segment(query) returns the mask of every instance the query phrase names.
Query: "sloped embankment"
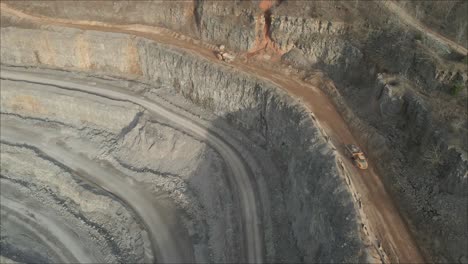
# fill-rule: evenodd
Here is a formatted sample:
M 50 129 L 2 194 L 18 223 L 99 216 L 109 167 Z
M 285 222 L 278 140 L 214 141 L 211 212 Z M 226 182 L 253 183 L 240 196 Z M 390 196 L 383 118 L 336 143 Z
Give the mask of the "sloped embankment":
M 135 79 L 153 86 L 167 85 L 194 103 L 212 112 L 246 134 L 271 159 L 278 169 L 278 174 L 256 176 L 265 181 L 268 202 L 263 200 L 259 203 L 272 205 L 268 208 L 262 208 L 267 261 L 322 262 L 358 262 L 363 255 L 359 231 L 358 217 L 350 194 L 337 164 L 337 159 L 331 147 L 325 141 L 319 131 L 318 124 L 313 121 L 303 107 L 275 86 L 245 73 L 234 70 L 228 66 L 218 65 L 185 51 L 144 39 L 118 34 L 50 27 L 46 30 L 13 28 L 2 28 L 2 42 L 1 46 L 2 64 L 47 67 L 90 72 L 94 74 L 111 75 Z M 215 261 L 236 261 L 230 258 L 219 258 Z M 25 40 L 36 39 L 35 43 Z

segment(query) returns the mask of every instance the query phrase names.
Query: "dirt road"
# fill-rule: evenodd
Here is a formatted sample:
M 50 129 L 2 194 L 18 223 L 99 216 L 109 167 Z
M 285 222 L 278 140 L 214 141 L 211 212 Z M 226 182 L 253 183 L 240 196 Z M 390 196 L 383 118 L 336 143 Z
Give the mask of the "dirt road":
M 267 81 L 272 82 L 300 100 L 315 115 L 316 119 L 323 127 L 345 162 L 346 169 L 350 172 L 350 177 L 358 196 L 360 196 L 364 213 L 363 218 L 368 219 L 370 232 L 374 234 L 377 241 L 372 241 L 376 247 L 381 244 L 383 249 L 389 257 L 391 262 L 408 263 L 423 263 L 424 260 L 409 230 L 376 172 L 371 161 L 368 171 L 361 171 L 356 169 L 345 155 L 342 145 L 346 143 L 359 143 L 352 134 L 348 126 L 327 96 L 318 88 L 274 69 L 261 67 L 237 60 L 229 65 L 248 74 L 257 76 Z M 2 12 L 15 16 L 19 16 L 34 23 L 56 25 L 91 30 L 124 33 L 142 37 L 189 51 L 215 63 L 223 63 L 216 59 L 212 51 L 198 41 L 186 37 L 182 40 L 176 37 L 167 30 L 143 25 L 116 25 L 87 21 L 73 21 L 62 19 L 56 19 L 32 16 L 10 8 L 2 3 Z
M 71 263 L 75 262 L 86 263 L 91 263 L 97 261 L 92 256 L 92 252 L 87 251 L 80 240 L 76 240 L 76 236 L 71 229 L 67 228 L 66 224 L 59 218 L 50 217 L 52 212 L 42 212 L 36 207 L 31 207 L 30 203 L 26 207 L 24 197 L 18 197 L 15 192 L 15 187 L 10 186 L 8 182 L 2 182 L 0 195 L 2 203 L 1 206 L 2 210 L 1 213 L 2 225 L 6 228 L 15 228 L 9 227 L 9 223 L 15 223 L 16 226 L 22 226 L 20 231 L 24 236 L 31 237 L 39 237 L 46 247 L 54 252 L 61 261 Z M 60 244 L 60 248 L 57 243 L 58 240 Z
M 146 227 L 154 244 L 154 249 L 160 261 L 172 263 L 191 262 L 194 260 L 191 250 L 184 250 L 188 245 L 190 249 L 190 241 L 177 241 L 172 234 L 177 230 L 176 227 L 164 221 L 160 211 L 151 196 L 145 191 L 137 187 L 135 183 L 131 184 L 131 179 L 116 172 L 103 167 L 79 154 L 75 154 L 71 151 L 51 138 L 46 137 L 44 133 L 37 133 L 30 131 L 26 128 L 20 128 L 5 124 L 2 124 L 1 131 L 2 140 L 19 144 L 26 144 L 38 148 L 51 158 L 63 164 L 74 171 L 79 172 L 86 175 L 86 179 L 99 186 L 118 197 L 131 207 L 142 219 L 146 223 Z M 153 257 L 150 256 L 145 259 L 152 261 Z
M 384 250 L 391 262 L 402 263 L 424 263 L 424 260 L 407 226 L 386 190 L 381 180 L 375 170 L 371 159 L 368 170 L 360 170 L 355 167 L 345 153 L 343 145 L 350 143 L 355 143 L 359 144 L 344 120 L 337 111 L 333 104 L 323 92 L 319 89 L 301 81 L 289 78 L 280 73 L 272 73 L 263 69 L 254 69 L 250 66 L 245 66 L 250 72 L 254 72 L 260 76 L 273 82 L 301 100 L 311 111 L 323 128 L 342 157 L 348 171 L 350 172 L 351 180 L 361 200 L 365 215 L 364 217 L 368 219 L 371 231 L 379 241 L 374 241 L 377 247 L 380 242 Z
M 217 135 L 193 120 L 188 119 L 143 98 L 119 91 L 66 81 L 48 78 L 22 72 L 17 72 L 2 70 L 1 78 L 10 80 L 27 81 L 36 83 L 53 85 L 59 88 L 85 92 L 117 100 L 133 102 L 156 114 L 161 115 L 180 125 L 200 138 L 206 141 L 221 154 L 233 176 L 237 191 L 239 195 L 243 216 L 243 225 L 245 236 L 245 248 L 247 252 L 246 261 L 253 263 L 259 263 L 263 261 L 263 236 L 261 232 L 261 221 L 258 215 L 257 206 L 257 198 L 251 180 L 250 171 L 238 153 L 227 143 Z M 94 175 L 98 170 L 100 175 L 111 177 L 106 180 L 102 176 L 98 178 L 93 178 L 93 182 L 114 193 L 123 195 L 130 204 L 137 204 L 136 210 L 147 223 L 155 223 L 153 233 L 159 247 L 164 247 L 157 250 L 163 257 L 162 262 L 193 262 L 193 257 L 183 255 L 184 249 L 179 247 L 171 234 L 170 230 L 163 230 L 164 223 L 154 210 L 151 215 L 144 208 L 151 208 L 150 199 L 145 202 L 145 197 L 138 196 L 138 190 L 131 191 L 125 180 L 119 181 L 111 180 L 113 175 L 98 167 L 90 165 L 87 170 L 89 175 Z M 81 166 L 75 163 L 81 159 L 70 157 L 63 149 L 48 147 L 53 152 L 47 154 L 52 155 L 62 153 L 61 158 L 67 157 L 73 159 L 73 164 L 63 163 L 75 169 Z M 17 138 L 13 132 L 2 126 L 2 136 Z M 29 142 L 26 137 L 21 137 L 21 141 L 37 144 L 48 141 L 43 139 L 37 142 Z M 149 225 L 150 230 L 153 225 Z
M 389 11 L 396 15 L 404 23 L 423 33 L 427 36 L 436 40 L 439 42 L 443 43 L 448 46 L 452 49 L 464 55 L 468 55 L 468 51 L 466 48 L 459 44 L 436 32 L 427 27 L 422 23 L 409 14 L 402 8 L 398 4 L 391 0 L 387 1 L 377 1 L 382 5 Z

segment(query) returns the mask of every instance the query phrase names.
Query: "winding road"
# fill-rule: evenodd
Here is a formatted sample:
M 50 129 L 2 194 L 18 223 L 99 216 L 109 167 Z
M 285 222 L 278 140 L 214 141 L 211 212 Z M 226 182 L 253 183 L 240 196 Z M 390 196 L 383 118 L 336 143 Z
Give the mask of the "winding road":
M 60 218 L 56 218 L 50 217 L 50 214 L 45 214 L 38 212 L 37 208 L 33 208 L 24 204 L 25 197 L 16 197 L 12 193 L 16 187 L 10 186 L 8 182 L 2 182 L 1 187 L 2 191 L 0 195 L 2 203 L 1 204 L 2 209 L 1 214 L 2 221 L 13 223 L 21 227 L 25 232 L 35 234 L 47 248 L 53 251 L 61 261 L 71 263 L 75 262 L 84 263 L 91 263 L 96 261 L 89 252 L 85 249 L 80 240 L 77 240 L 75 235 L 71 229 L 65 227 Z M 56 243 L 60 243 L 64 247 L 58 247 Z
M 121 199 L 128 205 L 142 218 L 146 228 L 150 234 L 152 240 L 157 242 L 153 246 L 158 258 L 167 262 L 178 263 L 193 259 L 190 255 L 179 250 L 177 246 L 179 244 L 170 233 L 173 228 L 162 220 L 163 218 L 152 201 L 151 197 L 145 195 L 145 191 L 138 188 L 135 183 L 129 182 L 131 179 L 122 175 L 115 170 L 113 171 L 103 167 L 79 154 L 74 153 L 58 142 L 44 134 L 7 124 L 2 125 L 0 130 L 2 140 L 19 144 L 27 145 L 39 149 L 50 158 L 62 164 L 83 176 L 89 181 L 97 185 Z M 152 256 L 146 256 L 146 260 L 153 260 Z
M 235 189 L 238 191 L 243 223 L 243 229 L 246 255 L 244 261 L 252 263 L 259 263 L 263 261 L 263 240 L 261 220 L 258 213 L 256 193 L 252 185 L 251 172 L 237 151 L 217 134 L 204 127 L 197 122 L 175 113 L 141 96 L 134 95 L 129 92 L 118 91 L 109 87 L 104 88 L 63 80 L 55 79 L 42 75 L 2 69 L 1 74 L 1 79 L 34 83 L 54 86 L 58 89 L 63 89 L 83 92 L 116 100 L 127 101 L 140 105 L 149 111 L 162 116 L 181 126 L 196 136 L 207 141 L 214 149 L 218 151 L 226 163 L 234 178 Z M 81 156 L 72 154 L 51 139 L 45 138 L 39 134 L 2 126 L 1 131 L 2 138 L 19 143 L 35 146 L 43 151 L 52 158 L 75 170 L 82 170 L 88 175 L 88 179 L 112 193 L 123 200 L 128 202 L 147 225 L 152 240 L 156 242 L 154 250 L 157 254 L 159 262 L 172 263 L 193 262 L 193 255 L 188 254 L 184 249 L 179 246 L 180 242 L 176 240 L 176 237 L 171 235 L 170 229 L 166 229 L 162 218 L 147 199 L 141 194 L 141 190 L 130 188 L 127 181 L 115 181 L 115 173 L 111 173 L 105 169 Z
M 388 256 L 391 262 L 410 263 L 425 263 L 424 259 L 410 230 L 383 183 L 371 159 L 369 170 L 365 171 L 358 171 L 347 158 L 343 158 L 343 164 L 349 173 L 351 183 L 354 188 L 353 192 L 362 202 L 363 218 L 367 218 L 370 229 L 374 235 L 372 242 L 376 248 L 381 248 Z M 141 105 L 151 111 L 159 113 L 184 126 L 193 133 L 208 140 L 215 149 L 219 151 L 228 164 L 235 176 L 234 181 L 240 195 L 241 205 L 243 214 L 245 239 L 247 254 L 246 261 L 258 263 L 262 261 L 262 253 L 263 243 L 261 234 L 260 221 L 257 215 L 259 207 L 255 203 L 255 190 L 249 177 L 248 168 L 233 148 L 214 133 L 211 133 L 198 123 L 179 116 L 143 98 L 100 88 L 81 85 L 77 86 L 73 85 L 73 89 L 105 96 L 117 99 L 128 100 Z M 235 60 L 229 66 L 260 79 L 273 83 L 286 91 L 292 96 L 299 100 L 309 109 L 328 136 L 340 155 L 346 157 L 341 146 L 346 143 L 359 143 L 349 127 L 330 99 L 318 86 L 324 89 L 333 88 L 333 83 L 325 83 L 319 75 L 316 82 L 304 82 L 297 77 L 286 74 L 273 64 L 269 67 Z M 179 37 L 168 29 L 145 25 L 133 24 L 122 25 L 105 23 L 101 21 L 90 21 L 63 19 L 28 14 L 10 7 L 6 4 L 1 3 L 2 13 L 31 22 L 36 25 L 49 25 L 105 32 L 112 32 L 141 37 L 176 48 L 188 51 L 212 63 L 223 64 L 213 54 L 213 50 L 202 43 L 187 36 Z M 467 49 L 437 33 L 432 31 L 400 9 L 395 3 L 388 1 L 386 6 L 389 10 L 399 16 L 403 22 L 427 34 L 431 37 L 465 55 Z M 68 82 L 44 79 L 36 77 L 32 81 L 47 83 L 65 87 L 71 86 Z M 19 80 L 26 76 L 9 75 Z
M 457 52 L 462 54 L 466 56 L 468 54 L 468 50 L 463 46 L 442 35 L 426 26 L 421 22 L 409 14 L 401 7 L 400 7 L 398 3 L 391 0 L 386 1 L 376 1 L 381 4 L 389 11 L 398 17 L 404 23 L 425 34 L 426 36 L 446 45 Z

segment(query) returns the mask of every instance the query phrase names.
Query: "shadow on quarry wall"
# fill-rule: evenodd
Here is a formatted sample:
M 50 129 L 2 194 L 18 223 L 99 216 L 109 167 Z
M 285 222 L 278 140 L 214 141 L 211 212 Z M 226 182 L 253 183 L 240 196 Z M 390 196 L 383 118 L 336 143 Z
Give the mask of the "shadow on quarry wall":
M 246 136 L 241 141 L 242 145 L 250 146 L 256 145 L 257 152 L 251 154 L 264 166 L 271 166 L 260 175 L 251 175 L 252 179 L 257 182 L 254 186 L 258 188 L 266 187 L 267 197 L 262 197 L 261 190 L 257 191 L 259 214 L 263 216 L 263 227 L 266 249 L 266 261 L 272 262 L 322 263 L 365 261 L 361 251 L 363 246 L 359 236 L 357 215 L 351 197 L 337 169 L 334 153 L 324 141 L 317 128 L 300 117 L 295 118 L 294 110 L 263 112 L 258 109 L 244 109 L 239 111 L 226 113 L 223 118 L 219 118 L 212 123 L 213 130 L 230 124 Z M 250 127 L 241 120 L 253 118 L 258 115 L 259 111 L 263 113 L 255 128 Z M 269 199 L 266 204 L 262 204 L 262 198 Z M 241 154 L 244 159 L 251 158 Z M 271 220 L 271 226 L 266 225 Z M 268 208 L 261 208 L 269 204 Z M 264 154 L 265 158 L 258 156 Z
M 228 118 L 218 118 L 208 124 L 208 129 L 220 137 L 227 133 L 240 142 L 226 142 L 237 151 L 247 165 L 258 162 L 260 170 L 251 167 L 251 180 L 256 192 L 258 213 L 263 223 L 261 227 L 265 242 L 265 259 L 269 262 L 355 262 L 363 260 L 356 213 L 351 198 L 336 167 L 335 156 L 323 141 L 317 129 L 309 124 L 298 125 L 293 121 L 282 121 L 280 115 L 272 116 L 277 121 L 265 120 L 265 126 L 270 122 L 281 124 L 282 130 L 264 129 L 264 134 L 250 128 L 243 127 L 242 118 L 252 116 L 257 110 L 243 110 L 225 114 Z M 201 217 L 188 213 L 191 223 L 188 231 L 194 244 L 195 255 L 204 258 L 211 255 L 214 262 L 244 262 L 246 256 L 241 254 L 246 250 L 243 238 L 242 213 L 237 194 L 238 190 L 231 171 L 220 168 L 216 161 L 220 155 L 214 155 L 210 144 L 204 147 L 187 143 L 181 144 L 182 136 L 191 137 L 183 129 L 169 121 L 152 120 L 150 124 L 142 119 L 132 130 L 139 134 L 135 136 L 129 131 L 129 142 L 138 142 L 125 156 L 135 155 L 136 159 L 140 155 L 149 157 L 147 164 L 128 161 L 133 166 L 132 170 L 140 172 L 151 172 L 161 175 L 181 177 L 188 186 L 184 187 L 191 193 L 199 206 Z M 193 157 L 199 157 L 189 175 L 185 176 L 179 173 L 184 168 L 177 168 L 191 163 Z M 158 153 L 148 151 L 166 151 L 165 140 L 169 140 L 171 151 L 158 161 Z M 189 153 L 186 158 L 174 158 L 175 153 Z M 168 188 L 168 192 L 176 192 L 180 187 L 174 189 Z M 237 129 L 241 130 L 247 137 L 238 134 Z M 245 145 L 250 149 L 250 153 L 245 153 Z M 228 124 L 236 128 L 229 131 Z M 170 127 L 172 132 L 168 132 L 165 127 Z M 243 145 L 241 151 L 237 145 Z M 177 162 L 175 165 L 166 165 Z
M 259 127 L 253 127 L 242 121 L 257 116 L 259 109 L 247 109 L 226 113 L 224 118 L 218 118 L 207 125 L 209 130 L 218 131 L 228 123 L 248 136 L 242 139 L 241 145 L 255 145 L 258 151 L 249 155 L 241 154 L 244 159 L 254 158 L 263 163 L 264 170 L 251 175 L 258 188 L 266 188 L 257 191 L 259 215 L 263 217 L 263 231 L 265 235 L 266 259 L 271 262 L 356 262 L 360 260 L 362 246 L 359 238 L 357 218 L 351 198 L 336 168 L 335 156 L 310 119 L 297 112 L 295 108 L 272 102 L 269 110 L 260 115 L 263 120 Z M 136 174 L 154 174 L 166 179 L 177 177 L 184 181 L 201 209 L 199 218 L 188 224 L 186 232 L 190 234 L 195 254 L 203 259 L 213 254 L 209 250 L 216 250 L 214 261 L 243 262 L 245 258 L 240 253 L 244 244 L 239 227 L 242 219 L 238 201 L 234 200 L 236 191 L 230 173 L 213 161 L 218 158 L 211 148 L 198 144 L 191 144 L 182 137 L 189 137 L 184 130 L 171 122 L 142 116 L 139 111 L 135 114 L 137 119 L 127 118 L 130 125 L 125 127 L 126 122 L 121 122 L 123 133 L 113 132 L 119 138 L 111 155 L 120 161 L 120 165 Z M 27 106 L 30 100 L 15 103 L 13 108 L 3 103 L 2 112 L 17 111 L 23 116 L 31 116 L 44 120 L 75 126 L 80 107 L 73 104 L 98 107 L 98 105 L 79 101 L 70 103 L 69 110 L 61 108 L 62 116 L 48 115 L 60 110 L 56 104 L 46 104 L 40 101 L 55 99 L 51 93 L 40 95 L 34 92 L 34 102 L 46 110 L 40 113 Z M 97 119 L 86 124 L 107 134 L 113 125 L 99 118 L 99 113 L 106 109 L 93 109 Z M 159 184 L 165 188 L 171 198 L 186 188 L 177 181 L 163 180 Z M 190 212 L 183 212 L 191 209 L 182 207 L 177 221 L 190 220 Z M 224 130 L 227 134 L 234 135 L 234 131 Z M 115 115 L 123 116 L 115 108 Z M 187 174 L 182 173 L 188 168 L 191 172 Z M 175 218 L 167 217 L 168 221 Z
M 224 71 L 225 76 L 192 56 L 140 40 L 129 40 L 118 34 L 94 33 L 50 27 L 47 31 L 41 30 L 21 32 L 12 28 L 2 28 L 2 51 L 7 47 L 8 51 L 2 53 L 2 58 L 15 63 L 31 65 L 39 64 L 65 68 L 74 67 L 89 71 L 102 70 L 116 75 L 134 73 L 141 74 L 153 82 L 161 80 L 179 90 L 182 94 L 198 104 L 217 113 L 232 113 L 225 118 L 244 126 L 251 133 L 254 141 L 266 147 L 264 140 L 256 138 L 264 130 L 276 130 L 282 128 L 267 126 L 264 119 L 269 94 L 245 78 L 236 78 L 237 72 Z M 270 30 L 272 40 L 287 51 L 291 43 L 295 43 L 299 57 L 326 63 L 320 65 L 336 80 L 345 82 L 339 87 L 341 93 L 352 101 L 357 98 L 368 98 L 368 94 L 357 88 L 363 85 L 360 81 L 366 76 L 369 82 L 374 81 L 375 73 L 388 71 L 395 74 L 407 74 L 410 79 L 422 83 L 423 93 L 446 86 L 461 78 L 466 84 L 466 73 L 456 68 L 452 71 L 452 64 L 432 59 L 426 48 L 420 49 L 421 44 L 437 46 L 425 37 L 400 28 L 399 22 L 390 14 L 385 12 L 374 3 L 371 8 L 371 20 L 361 24 L 357 22 L 368 17 L 369 3 L 345 1 L 345 6 L 337 2 L 317 1 L 310 7 L 304 8 L 300 1 L 284 1 L 273 13 Z M 379 117 L 377 124 L 363 122 L 370 113 L 363 111 L 359 102 L 353 112 L 335 101 L 350 125 L 355 127 L 355 134 L 376 138 L 375 142 L 369 142 L 369 146 L 380 160 L 384 160 L 381 170 L 387 181 L 402 189 L 394 195 L 400 198 L 402 207 L 412 204 L 416 205 L 407 210 L 410 217 L 421 223 L 415 230 L 428 230 L 419 234 L 431 241 L 436 237 L 443 242 L 431 242 L 432 251 L 441 256 L 440 261 L 455 262 L 465 257 L 466 244 L 457 242 L 465 240 L 467 216 L 453 217 L 463 211 L 456 209 L 466 202 L 466 191 L 460 196 L 454 195 L 453 190 L 466 188 L 466 159 L 461 162 L 462 157 L 456 153 L 447 153 L 447 166 L 430 166 L 436 168 L 425 173 L 415 167 L 413 160 L 405 162 L 407 150 L 396 146 L 404 141 L 395 140 L 398 136 L 413 137 L 414 126 L 408 127 L 411 132 L 398 135 L 389 134 L 387 129 L 376 129 L 383 119 Z M 232 48 L 246 51 L 255 40 L 253 8 L 257 3 L 231 2 L 232 8 L 226 8 L 215 1 L 196 1 L 195 10 L 192 2 L 166 2 L 159 5 L 143 3 L 102 3 L 102 8 L 93 8 L 93 3 L 84 1 L 76 5 L 73 10 L 64 6 L 67 2 L 56 2 L 57 8 L 50 8 L 49 4 L 38 1 L 21 3 L 17 1 L 10 4 L 21 9 L 55 17 L 96 20 L 123 23 L 163 24 L 169 28 L 183 32 L 193 20 L 188 14 L 196 15 L 195 20 L 206 29 L 202 33 L 202 39 L 217 43 L 223 43 Z M 355 26 L 350 32 L 345 23 L 335 20 L 338 13 L 318 17 L 312 13 L 324 10 L 334 10 L 336 6 L 344 10 L 356 10 L 354 17 L 346 15 Z M 358 76 L 350 90 L 344 88 L 353 76 Z M 455 54 L 444 54 L 458 63 L 461 57 Z M 252 109 L 248 113 L 236 112 L 238 104 L 245 109 Z M 413 152 L 414 158 L 423 163 L 419 157 L 426 153 Z M 121 51 L 118 56 L 101 50 Z M 224 96 L 224 89 L 238 96 Z M 454 14 L 466 9 L 466 5 L 459 9 L 453 9 Z M 433 183 L 445 177 L 443 185 Z M 385 147 L 388 151 L 385 155 L 379 155 Z M 133 45 L 138 46 L 137 55 L 134 48 L 127 48 Z M 444 249 L 439 245 L 446 245 L 454 249 Z M 447 198 L 447 203 L 441 203 L 441 197 Z M 430 146 L 433 142 L 429 142 L 420 147 Z M 398 161 L 400 157 L 407 170 Z M 457 207 L 444 206 L 455 203 Z M 140 61 L 133 60 L 139 54 Z M 441 52 L 442 47 L 435 47 Z M 427 147 L 425 152 L 432 152 Z M 396 147 L 390 150 L 387 146 Z
M 96 263 L 105 262 L 142 262 L 144 253 L 139 218 L 134 216 L 134 211 L 119 198 L 82 177 L 82 175 L 44 153 L 40 149 L 28 144 L 9 143 L 7 139 L 2 137 L 1 156 L 1 181 L 2 195 L 0 200 L 1 208 L 2 227 L 0 240 L 1 250 L 0 255 L 15 261 L 30 262 L 34 263 L 40 260 L 47 263 L 91 261 Z M 21 122 L 25 121 L 14 116 L 10 121 L 15 120 Z M 38 122 L 44 126 L 51 125 L 44 122 Z M 90 255 L 83 256 L 80 252 L 86 252 Z M 79 241 L 71 244 L 70 239 Z M 30 122 L 28 128 L 32 127 Z
M 142 81 L 151 84 L 160 83 L 170 87 L 194 103 L 222 117 L 210 124 L 214 128 L 226 121 L 242 131 L 254 143 L 270 158 L 277 168 L 276 175 L 268 173 L 263 176 L 267 190 L 270 207 L 262 211 L 270 211 L 271 225 L 266 235 L 267 257 L 276 262 L 288 261 L 307 262 L 358 262 L 361 256 L 358 221 L 350 193 L 336 166 L 336 156 L 321 134 L 305 108 L 283 91 L 272 84 L 223 64 L 214 63 L 188 52 L 140 38 L 134 39 L 122 34 L 91 32 L 53 27 L 46 31 L 22 29 L 2 28 L 2 63 L 35 66 L 48 66 L 66 69 L 100 72 L 126 77 L 133 72 L 128 66 L 138 62 Z M 122 56 L 100 51 L 102 46 L 107 50 L 120 50 Z M 37 36 L 39 46 L 23 41 Z M 200 169 L 208 165 L 201 163 L 196 166 Z M 201 176 L 193 175 L 195 181 Z

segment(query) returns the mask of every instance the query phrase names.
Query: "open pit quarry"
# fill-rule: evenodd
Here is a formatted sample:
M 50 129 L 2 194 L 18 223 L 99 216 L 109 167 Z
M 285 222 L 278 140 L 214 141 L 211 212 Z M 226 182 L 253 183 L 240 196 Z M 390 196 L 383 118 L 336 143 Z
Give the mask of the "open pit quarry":
M 468 3 L 463 1 L 440 2 L 436 12 L 433 2 L 359 1 L 63 1 L 1 1 L 0 147 L 0 263 L 426 263 L 468 263 L 468 186 L 467 55 Z M 358 144 L 367 156 L 369 167 L 360 171 L 345 151 L 345 144 Z

